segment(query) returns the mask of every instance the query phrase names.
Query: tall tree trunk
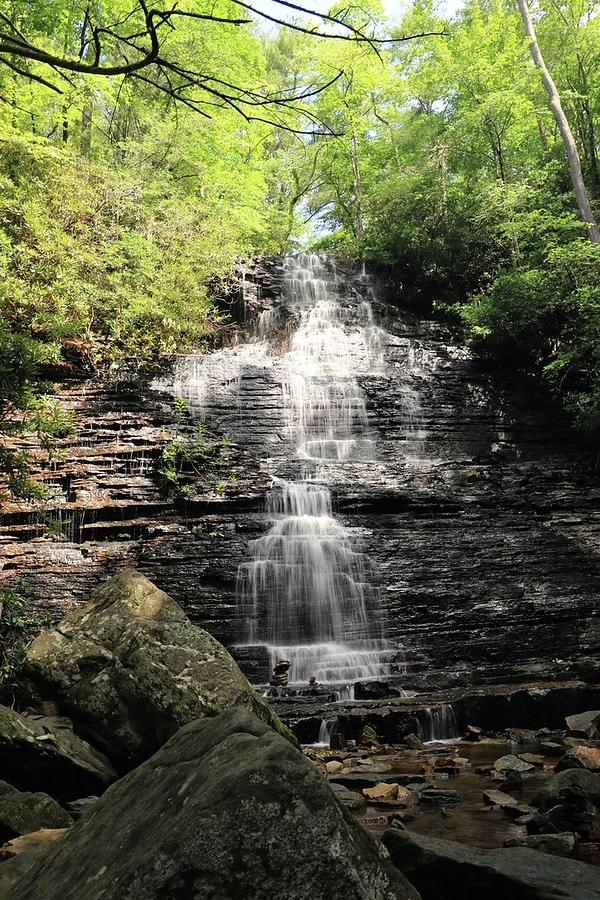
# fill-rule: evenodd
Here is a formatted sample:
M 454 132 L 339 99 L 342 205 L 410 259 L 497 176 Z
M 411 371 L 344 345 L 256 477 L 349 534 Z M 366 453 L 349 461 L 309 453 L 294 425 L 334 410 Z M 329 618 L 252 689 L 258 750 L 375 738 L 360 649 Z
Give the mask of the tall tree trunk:
M 358 151 L 358 144 L 356 134 L 352 127 L 351 138 L 351 155 L 355 201 L 354 230 L 357 241 L 359 252 L 362 253 L 364 242 L 363 211 L 363 206 L 362 183 Z
M 582 219 L 588 226 L 589 238 L 596 243 L 600 243 L 600 229 L 596 223 L 583 178 L 580 159 L 575 141 L 563 108 L 557 87 L 546 65 L 539 46 L 531 14 L 526 0 L 517 0 L 521 15 L 530 44 L 530 50 L 534 63 L 540 70 L 543 84 L 548 94 L 551 109 L 566 148 L 574 191 Z

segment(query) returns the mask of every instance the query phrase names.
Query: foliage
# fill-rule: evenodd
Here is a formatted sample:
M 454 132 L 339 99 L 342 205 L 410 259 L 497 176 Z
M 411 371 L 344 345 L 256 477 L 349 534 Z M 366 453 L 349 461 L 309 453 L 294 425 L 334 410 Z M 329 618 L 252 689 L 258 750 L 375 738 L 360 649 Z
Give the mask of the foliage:
M 0 702 L 6 705 L 24 705 L 34 697 L 33 688 L 23 676 L 23 670 L 27 647 L 31 641 L 49 623 L 44 619 L 28 610 L 35 595 L 35 590 L 31 584 L 23 579 L 15 579 L 11 584 L 0 591 Z
M 312 187 L 305 202 L 314 230 L 313 247 L 358 255 L 395 265 L 404 284 L 440 308 L 459 314 L 473 343 L 500 364 L 540 371 L 584 427 L 600 427 L 600 348 L 598 330 L 598 254 L 586 239 L 574 199 L 566 157 L 526 41 L 516 5 L 510 0 L 467 0 L 453 19 L 441 17 L 431 0 L 416 0 L 399 25 L 392 25 L 392 33 L 445 32 L 444 36 L 424 36 L 384 53 L 383 66 L 355 47 L 321 45 L 315 55 L 315 68 L 320 75 L 338 66 L 347 74 L 316 102 L 342 126 L 338 138 L 314 142 Z M 561 4 L 540 0 L 535 6 L 536 26 L 544 55 L 558 84 L 575 133 L 593 203 L 600 209 L 598 117 L 600 113 L 600 20 L 593 0 L 566 0 Z M 298 164 L 308 169 L 303 154 Z
M 183 398 L 176 398 L 174 405 L 176 416 L 175 428 L 171 430 L 161 453 L 160 467 L 157 471 L 159 482 L 165 492 L 171 496 L 187 499 L 193 495 L 194 487 L 199 485 L 218 494 L 222 494 L 228 481 L 234 482 L 237 477 L 235 470 L 229 464 L 229 450 L 231 442 L 227 434 L 220 437 L 209 437 L 205 425 L 201 423 L 194 425 L 188 422 L 187 404 Z

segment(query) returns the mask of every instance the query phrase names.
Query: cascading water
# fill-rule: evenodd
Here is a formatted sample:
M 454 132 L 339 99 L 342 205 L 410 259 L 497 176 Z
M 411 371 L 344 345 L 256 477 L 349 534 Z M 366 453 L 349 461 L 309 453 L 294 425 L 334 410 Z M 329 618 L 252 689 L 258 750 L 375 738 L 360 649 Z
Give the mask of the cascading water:
M 268 509 L 273 521 L 268 533 L 250 544 L 250 559 L 241 564 L 238 575 L 238 603 L 248 623 L 246 642 L 266 647 L 272 666 L 279 658 L 291 661 L 290 681 L 305 682 L 313 675 L 321 683 L 341 683 L 387 675 L 397 649 L 385 641 L 379 592 L 373 582 L 369 559 L 355 549 L 349 533 L 333 516 L 331 491 L 326 484 L 344 475 L 339 471 L 349 464 L 374 462 L 374 440 L 369 427 L 365 398 L 356 378 L 357 370 L 367 371 L 381 362 L 382 344 L 369 304 L 362 302 L 358 308 L 359 322 L 353 327 L 345 324 L 341 315 L 344 283 L 313 253 L 285 259 L 285 285 L 287 300 L 299 323 L 282 362 L 281 384 L 284 402 L 285 434 L 298 465 L 295 480 L 274 478 Z

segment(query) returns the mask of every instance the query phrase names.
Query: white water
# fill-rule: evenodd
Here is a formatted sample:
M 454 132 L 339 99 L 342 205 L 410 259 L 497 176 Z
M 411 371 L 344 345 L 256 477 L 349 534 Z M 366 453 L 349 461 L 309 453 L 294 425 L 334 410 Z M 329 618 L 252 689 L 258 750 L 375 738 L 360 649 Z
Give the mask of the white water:
M 359 308 L 360 323 L 352 327 L 343 321 L 343 282 L 312 253 L 286 259 L 285 285 L 287 300 L 299 322 L 281 367 L 285 430 L 291 457 L 302 461 L 297 481 L 275 479 L 267 506 L 273 521 L 269 532 L 249 545 L 250 559 L 241 564 L 238 575 L 238 603 L 248 622 L 246 643 L 265 646 L 272 666 L 279 659 L 291 660 L 290 682 L 303 683 L 314 675 L 319 683 L 341 683 L 387 675 L 396 649 L 385 641 L 378 589 L 372 583 L 369 560 L 357 550 L 347 530 L 333 516 L 331 492 L 326 485 L 330 475 L 346 464 L 375 462 L 375 443 L 369 427 L 365 396 L 358 383 L 356 374 L 381 367 L 383 358 L 383 332 L 374 325 L 370 304 L 363 302 Z M 260 321 L 260 338 L 266 342 L 270 316 Z

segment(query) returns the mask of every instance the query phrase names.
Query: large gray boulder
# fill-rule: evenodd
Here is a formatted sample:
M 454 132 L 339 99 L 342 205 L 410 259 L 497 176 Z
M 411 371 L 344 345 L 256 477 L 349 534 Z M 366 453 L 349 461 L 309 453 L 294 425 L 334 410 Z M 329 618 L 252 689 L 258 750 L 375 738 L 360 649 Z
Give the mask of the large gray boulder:
M 182 728 L 156 754 L 118 782 L 71 829 L 54 852 L 26 874 L 10 896 L 10 900 L 65 900 L 72 897 L 88 900 L 152 900 L 160 898 L 209 898 L 213 900 L 392 900 L 397 897 L 418 900 L 419 895 L 390 863 L 386 851 L 369 836 L 335 799 L 323 777 L 295 747 L 240 706 L 213 718 L 196 721 Z
M 483 850 L 444 840 L 406 832 L 392 828 L 385 832 L 383 840 L 392 860 L 421 893 L 423 900 L 532 900 L 600 900 L 600 869 L 585 863 L 558 857 L 536 850 L 525 848 L 506 848 L 494 850 Z
M 33 641 L 27 652 L 28 670 L 43 696 L 57 701 L 62 710 L 71 715 L 84 734 L 124 768 L 128 768 L 151 755 L 183 725 L 196 719 L 215 715 L 236 704 L 246 707 L 281 733 L 294 740 L 291 734 L 262 698 L 258 696 L 225 648 L 205 631 L 193 625 L 176 602 L 137 571 L 125 570 L 112 578 L 96 591 L 91 601 L 70 613 L 54 628 L 43 633 Z
M 60 800 L 72 800 L 86 794 L 102 792 L 106 786 L 116 780 L 117 774 L 105 756 L 74 734 L 66 720 L 51 717 L 22 715 L 7 707 L 0 706 L 0 774 L 18 789 L 44 790 Z

